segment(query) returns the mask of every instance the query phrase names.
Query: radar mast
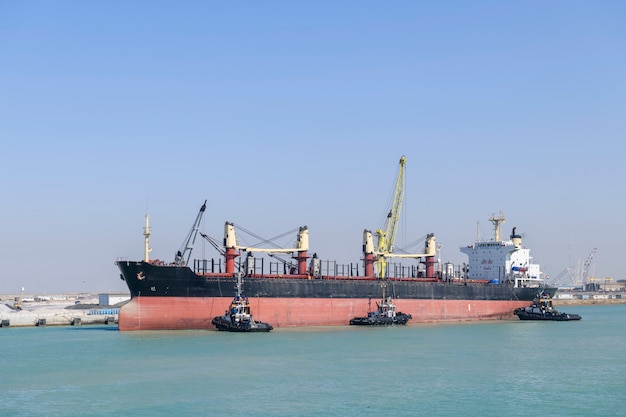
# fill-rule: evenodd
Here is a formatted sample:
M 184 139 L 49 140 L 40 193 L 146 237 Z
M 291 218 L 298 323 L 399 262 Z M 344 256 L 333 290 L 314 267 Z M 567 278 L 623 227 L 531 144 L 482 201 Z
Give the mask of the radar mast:
M 494 226 L 495 237 L 495 241 L 497 242 L 501 241 L 501 236 L 500 227 L 501 223 L 505 223 L 506 220 L 502 212 L 501 210 L 497 218 L 494 213 L 489 219 L 489 221 L 491 221 Z

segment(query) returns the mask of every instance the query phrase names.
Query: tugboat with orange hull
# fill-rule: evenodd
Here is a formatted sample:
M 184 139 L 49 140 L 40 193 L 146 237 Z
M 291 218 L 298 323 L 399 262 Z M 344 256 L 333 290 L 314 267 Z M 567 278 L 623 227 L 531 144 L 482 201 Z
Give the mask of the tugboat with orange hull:
M 274 329 L 272 326 L 266 323 L 254 320 L 250 310 L 250 304 L 248 299 L 242 292 L 242 285 L 241 274 L 238 274 L 237 289 L 236 295 L 229 307 L 222 316 L 213 317 L 212 323 L 217 330 L 233 332 L 268 332 Z
M 532 320 L 555 321 L 574 321 L 583 319 L 580 315 L 564 313 L 558 311 L 553 307 L 551 298 L 549 293 L 543 292 L 536 297 L 530 306 L 519 308 L 514 311 L 514 314 L 518 316 L 520 320 Z

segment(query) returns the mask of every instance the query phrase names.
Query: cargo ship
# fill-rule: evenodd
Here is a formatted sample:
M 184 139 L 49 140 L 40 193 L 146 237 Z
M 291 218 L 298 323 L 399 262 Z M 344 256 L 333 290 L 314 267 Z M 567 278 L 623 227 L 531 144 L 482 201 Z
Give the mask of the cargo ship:
M 317 254 L 309 255 L 309 229 L 305 226 L 299 227 L 294 248 L 263 248 L 239 245 L 234 223 L 225 222 L 223 243 L 200 232 L 222 256 L 217 259 L 191 259 L 191 253 L 206 205 L 202 206 L 190 231 L 172 263 L 149 259 L 149 240 L 150 232 L 148 214 L 144 229 L 145 255 L 143 260 L 118 259 L 116 263 L 130 291 L 131 299 L 119 312 L 119 330 L 213 329 L 212 318 L 223 313 L 232 301 L 239 273 L 243 276 L 245 294 L 257 318 L 277 328 L 295 326 L 329 326 L 348 325 L 352 318 L 366 314 L 372 300 L 380 299 L 382 287 L 400 311 L 412 315 L 411 323 L 513 318 L 514 309 L 527 306 L 539 289 L 553 296 L 557 289 L 544 286 L 539 265 L 531 263 L 530 250 L 522 246 L 522 240 L 514 228 L 509 240 L 500 239 L 500 226 L 505 220 L 502 214 L 490 218 L 495 230 L 494 239 L 477 242 L 460 249 L 470 257 L 468 263 L 461 266 L 439 263 L 436 258 L 437 249 L 434 233 L 425 236 L 423 253 L 403 253 L 393 247 L 403 192 L 403 156 L 393 202 L 384 229 L 376 230 L 377 246 L 369 229 L 363 232 L 362 263 L 341 265 L 333 261 L 319 259 Z M 284 255 L 291 256 L 291 260 L 283 260 Z
M 334 271 L 346 270 L 331 262 L 324 262 L 315 255 L 308 257 L 308 228 L 299 228 L 297 247 L 293 248 L 295 265 L 282 264 L 282 273 L 278 273 L 282 262 L 266 265 L 253 254 L 253 248 L 238 248 L 232 222 L 225 224 L 224 260 L 195 260 L 188 265 L 180 250 L 172 263 L 146 259 L 139 261 L 118 259 L 116 263 L 131 293 L 131 299 L 119 312 L 119 330 L 196 329 L 212 328 L 211 319 L 225 310 L 231 301 L 237 284 L 237 273 L 244 273 L 244 290 L 258 319 L 272 323 L 273 327 L 347 325 L 351 318 L 364 314 L 373 299 L 379 299 L 383 284 L 399 309 L 414 317 L 411 323 L 512 318 L 514 309 L 527 306 L 541 288 L 553 297 L 557 288 L 544 287 L 539 265 L 531 263 L 530 250 L 522 246 L 521 237 L 513 231 L 509 240 L 478 241 L 460 249 L 470 257 L 464 268 L 447 263 L 436 269 L 434 236 L 429 235 L 421 267 L 407 268 L 388 263 L 388 275 L 383 277 L 374 273 L 375 258 L 369 242 L 370 231 L 364 231 L 365 238 L 362 275 L 350 265 L 346 273 L 325 273 L 324 264 Z M 235 262 L 242 252 L 247 254 L 242 262 Z M 491 218 L 498 222 L 504 218 Z M 275 249 L 283 253 L 291 251 Z M 146 244 L 146 255 L 150 252 Z

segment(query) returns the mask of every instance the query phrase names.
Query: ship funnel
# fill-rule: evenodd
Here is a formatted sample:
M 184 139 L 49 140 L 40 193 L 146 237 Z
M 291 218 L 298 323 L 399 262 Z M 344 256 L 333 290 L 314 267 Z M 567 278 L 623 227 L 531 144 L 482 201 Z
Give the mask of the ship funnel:
M 517 248 L 521 247 L 522 243 L 522 240 L 521 235 L 517 234 L 516 233 L 516 227 L 513 227 L 510 237 L 515 247 L 516 248 Z

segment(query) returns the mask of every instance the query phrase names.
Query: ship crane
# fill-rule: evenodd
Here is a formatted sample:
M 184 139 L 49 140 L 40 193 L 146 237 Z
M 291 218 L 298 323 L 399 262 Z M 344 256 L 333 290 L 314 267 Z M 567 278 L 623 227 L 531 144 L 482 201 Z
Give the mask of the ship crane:
M 194 223 L 185 240 L 176 254 L 174 263 L 179 266 L 183 266 L 187 264 L 191 255 L 192 249 L 193 249 L 202 217 L 206 208 L 206 199 L 199 211 Z
M 291 262 L 287 260 L 282 258 L 279 256 L 272 253 L 270 253 L 267 255 L 278 261 L 283 265 L 284 271 L 285 274 L 292 273 L 297 270 L 297 266 Z
M 235 250 L 247 251 L 249 255 L 254 252 L 259 252 L 271 254 L 278 253 L 287 254 L 297 252 L 297 254 L 292 257 L 297 260 L 298 268 L 298 275 L 306 275 L 306 261 L 309 257 L 307 253 L 309 246 L 308 228 L 305 226 L 299 227 L 295 247 L 286 249 L 280 248 L 261 248 L 246 246 L 242 246 L 237 243 L 235 228 L 234 223 L 225 222 L 224 242 L 226 262 L 226 273 L 234 273 L 234 259 L 239 255 Z
M 391 210 L 388 213 L 384 228 L 376 230 L 377 240 L 377 246 L 374 245 L 372 231 L 365 229 L 363 236 L 363 245 L 365 272 L 365 276 L 373 276 L 373 271 L 374 255 L 377 263 L 378 274 L 378 278 L 382 279 L 386 278 L 387 258 L 404 258 L 415 259 L 425 257 L 427 258 L 427 272 L 432 276 L 434 267 L 433 264 L 437 249 L 434 234 L 427 234 L 424 253 L 394 253 L 394 246 L 399 222 L 403 199 L 405 178 L 404 167 L 406 163 L 406 156 L 401 156 L 399 163 L 399 168 Z
M 392 253 L 387 255 L 387 257 L 392 258 L 404 258 L 413 259 L 425 257 L 432 257 L 436 255 L 438 248 L 436 244 L 434 233 L 428 233 L 425 238 L 425 253 Z
M 386 258 L 393 252 L 400 216 L 404 192 L 406 158 L 403 154 L 399 161 L 399 169 L 395 187 L 394 196 L 391 208 L 387 216 L 385 223 L 385 230 L 379 229 L 376 231 L 377 239 L 377 251 L 376 249 L 377 258 L 378 274 L 381 279 L 385 278 L 386 270 Z
M 216 239 L 201 232 L 199 232 L 201 236 L 202 237 L 210 243 L 221 255 L 225 255 L 225 251 L 220 242 Z
M 436 256 L 437 250 L 441 247 L 436 245 L 436 241 L 434 233 L 428 233 L 423 240 L 425 240 L 425 246 L 424 253 L 388 253 L 384 254 L 384 258 L 400 258 L 415 259 L 425 257 L 432 257 Z M 365 229 L 364 234 L 364 243 L 365 253 L 372 253 L 377 254 L 379 252 L 373 251 L 374 244 L 373 243 L 373 236 L 371 231 Z
M 295 247 L 293 248 L 261 248 L 250 246 L 242 246 L 237 244 L 237 240 L 234 223 L 227 222 L 225 226 L 225 246 L 248 252 L 279 253 L 287 254 L 299 251 L 305 251 L 309 249 L 308 230 L 307 226 L 298 227 L 298 234 Z

